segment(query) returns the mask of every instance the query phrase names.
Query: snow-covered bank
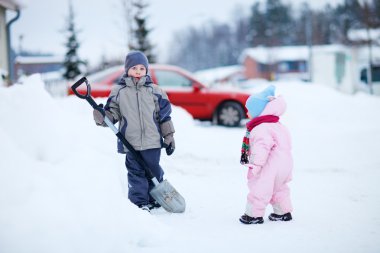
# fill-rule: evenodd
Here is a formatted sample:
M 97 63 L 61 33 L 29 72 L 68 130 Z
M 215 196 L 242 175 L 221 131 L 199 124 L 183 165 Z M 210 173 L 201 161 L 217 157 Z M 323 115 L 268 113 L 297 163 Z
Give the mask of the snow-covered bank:
M 174 107 L 173 116 L 176 129 L 176 152 L 169 158 L 163 152 L 162 163 L 167 178 L 187 200 L 187 211 L 183 214 L 169 214 L 159 210 L 150 215 L 134 207 L 127 199 L 127 183 L 123 156 L 116 153 L 115 135 L 108 129 L 94 126 L 91 108 L 86 102 L 75 97 L 53 99 L 44 91 L 39 75 L 31 76 L 23 85 L 0 89 L 0 231 L 0 252 L 161 252 L 249 252 L 256 250 L 267 252 L 379 252 L 380 220 L 376 212 L 380 206 L 380 190 L 376 182 L 380 175 L 380 160 L 378 149 L 380 141 L 380 99 L 363 94 L 352 96 L 342 94 L 323 86 L 298 83 L 276 83 L 279 93 L 284 95 L 288 103 L 288 109 L 281 122 L 287 125 L 293 135 L 295 164 L 294 181 L 290 184 L 294 205 L 294 220 L 289 223 L 272 223 L 266 219 L 262 226 L 244 226 L 237 221 L 244 210 L 246 193 L 245 170 L 239 164 L 240 148 L 244 128 L 231 129 L 194 121 L 182 108 Z

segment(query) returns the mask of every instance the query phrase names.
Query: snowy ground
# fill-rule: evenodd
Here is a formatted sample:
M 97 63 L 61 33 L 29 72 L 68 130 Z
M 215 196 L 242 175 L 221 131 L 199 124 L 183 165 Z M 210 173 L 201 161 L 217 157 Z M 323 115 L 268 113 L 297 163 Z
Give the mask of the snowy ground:
M 90 252 L 94 253 L 127 252 L 321 252 L 380 252 L 380 218 L 378 212 L 380 205 L 380 188 L 378 182 L 380 175 L 379 145 L 380 141 L 380 98 L 361 94 L 353 96 L 342 94 L 323 86 L 298 83 L 276 83 L 278 94 L 283 94 L 289 103 L 287 113 L 281 120 L 291 131 L 293 138 L 293 152 L 295 161 L 294 180 L 290 185 L 294 207 L 294 220 L 288 223 L 274 223 L 265 218 L 264 224 L 247 226 L 239 223 L 238 218 L 243 214 L 247 192 L 245 175 L 246 169 L 239 165 L 240 147 L 245 128 L 224 128 L 194 121 L 182 108 L 175 107 L 172 117 L 176 127 L 176 150 L 172 157 L 162 156 L 162 165 L 166 172 L 166 177 L 187 200 L 187 211 L 182 214 L 170 214 L 160 209 L 150 215 L 134 207 L 127 199 L 126 172 L 124 166 L 124 157 L 116 153 L 116 139 L 110 129 L 97 127 L 93 124 L 91 108 L 86 102 L 75 97 L 53 99 L 45 91 L 38 75 L 25 80 L 25 85 L 17 85 L 11 88 L 0 88 L 0 230 L 0 253 L 29 253 Z M 272 210 L 268 206 L 267 215 Z

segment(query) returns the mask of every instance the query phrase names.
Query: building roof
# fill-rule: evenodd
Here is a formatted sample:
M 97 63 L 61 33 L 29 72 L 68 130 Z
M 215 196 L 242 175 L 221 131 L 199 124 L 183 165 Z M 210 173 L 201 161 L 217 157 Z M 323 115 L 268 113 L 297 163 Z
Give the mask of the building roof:
M 280 47 L 261 47 L 249 48 L 245 49 L 240 57 L 240 62 L 242 62 L 247 56 L 254 59 L 258 62 L 265 64 L 282 61 L 303 61 L 301 60 L 307 61 L 309 54 L 309 50 L 308 46 L 284 46 Z M 324 45 L 322 46 L 313 46 L 313 52 L 329 52 L 344 51 L 345 49 L 342 45 Z
M 24 7 L 25 5 L 25 1 L 19 0 L 0 0 L 0 6 L 2 6 L 7 9 L 14 10 L 20 9 Z
M 24 64 L 38 64 L 57 63 L 63 63 L 64 59 L 64 57 L 60 56 L 17 56 L 15 59 L 15 63 Z
M 365 29 L 353 29 L 348 32 L 348 36 L 350 40 L 355 41 L 364 41 L 368 40 L 368 34 L 372 41 L 380 40 L 380 29 L 369 29 L 367 35 L 367 30 Z

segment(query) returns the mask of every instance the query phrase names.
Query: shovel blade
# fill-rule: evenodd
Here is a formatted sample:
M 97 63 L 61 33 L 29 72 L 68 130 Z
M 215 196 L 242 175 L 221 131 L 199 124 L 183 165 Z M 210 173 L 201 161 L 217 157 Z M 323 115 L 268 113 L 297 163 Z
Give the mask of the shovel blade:
M 176 190 L 167 180 L 164 180 L 153 188 L 150 192 L 150 195 L 167 211 L 173 213 L 181 213 L 185 211 L 186 205 L 185 200 Z

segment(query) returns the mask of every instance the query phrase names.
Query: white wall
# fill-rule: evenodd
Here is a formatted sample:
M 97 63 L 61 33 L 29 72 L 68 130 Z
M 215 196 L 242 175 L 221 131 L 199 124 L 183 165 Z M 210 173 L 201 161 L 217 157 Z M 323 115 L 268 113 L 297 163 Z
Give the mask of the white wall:
M 324 84 L 336 88 L 337 84 L 335 78 L 335 54 L 329 53 L 330 54 L 314 52 L 313 54 L 312 67 L 312 74 L 313 82 Z
M 337 47 L 335 48 L 331 48 L 328 50 L 315 50 L 313 56 L 313 81 L 318 83 L 325 84 L 331 87 L 350 94 L 355 93 L 358 89 L 357 85 L 358 85 L 360 78 L 360 74 L 359 63 L 361 55 L 360 50 L 355 48 L 341 47 Z M 343 75 L 340 81 L 337 75 L 338 69 L 341 69 L 343 74 Z M 337 60 L 340 54 L 342 57 L 341 65 L 337 65 L 340 63 Z
M 346 93 L 354 94 L 357 90 L 357 86 L 360 80 L 360 70 L 358 66 L 358 59 L 357 50 L 352 48 L 348 49 L 345 53 L 346 53 L 345 70 L 345 74 L 341 84 L 338 88 L 340 90 Z

